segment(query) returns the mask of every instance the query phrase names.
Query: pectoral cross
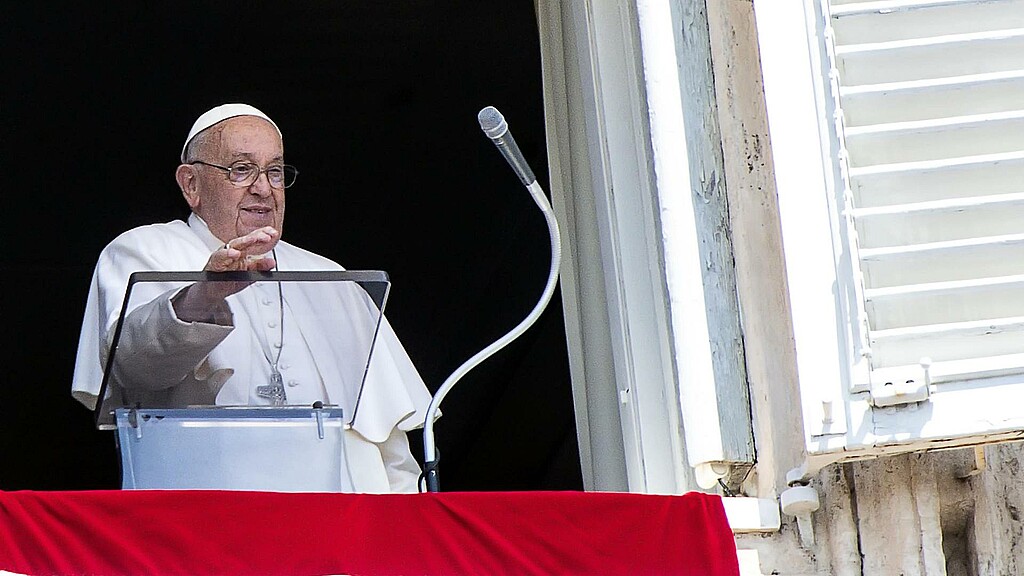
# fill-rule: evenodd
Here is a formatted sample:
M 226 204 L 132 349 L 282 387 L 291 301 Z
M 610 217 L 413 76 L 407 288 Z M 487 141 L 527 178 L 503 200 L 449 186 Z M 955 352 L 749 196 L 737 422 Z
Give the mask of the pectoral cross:
M 284 405 L 287 399 L 284 385 L 283 384 L 283 378 L 279 371 L 274 367 L 271 374 L 270 381 L 270 385 L 257 386 L 257 395 L 262 398 L 270 399 L 274 405 Z

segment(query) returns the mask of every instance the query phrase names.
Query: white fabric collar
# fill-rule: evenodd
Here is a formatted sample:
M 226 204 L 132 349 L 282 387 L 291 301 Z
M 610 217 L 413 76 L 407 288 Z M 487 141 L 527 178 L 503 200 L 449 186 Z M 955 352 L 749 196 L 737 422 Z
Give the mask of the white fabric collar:
M 203 219 L 193 212 L 188 219 L 188 224 L 191 229 L 204 243 L 212 251 L 224 246 L 224 242 L 218 239 L 209 229 L 208 225 Z

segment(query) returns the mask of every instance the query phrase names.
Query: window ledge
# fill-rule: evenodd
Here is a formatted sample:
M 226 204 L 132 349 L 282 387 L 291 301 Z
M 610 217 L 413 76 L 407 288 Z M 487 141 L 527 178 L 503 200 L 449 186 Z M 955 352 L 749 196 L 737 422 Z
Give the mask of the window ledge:
M 780 511 L 778 502 L 774 499 L 747 497 L 723 497 L 722 499 L 729 525 L 734 533 L 776 532 L 780 529 L 781 523 Z

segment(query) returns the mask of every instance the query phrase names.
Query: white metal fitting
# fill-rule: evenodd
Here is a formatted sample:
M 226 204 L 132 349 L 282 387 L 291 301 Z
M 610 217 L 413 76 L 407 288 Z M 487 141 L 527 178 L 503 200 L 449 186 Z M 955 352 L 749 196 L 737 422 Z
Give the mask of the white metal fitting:
M 726 476 L 730 471 L 730 466 L 722 462 L 701 462 L 694 467 L 695 478 L 699 487 L 705 489 L 709 489 L 717 485 L 718 481 Z
M 798 530 L 802 546 L 806 549 L 811 548 L 815 543 L 811 514 L 820 507 L 820 501 L 817 491 L 813 487 L 805 485 L 794 485 L 782 492 L 780 498 L 782 512 L 788 515 L 796 517 Z

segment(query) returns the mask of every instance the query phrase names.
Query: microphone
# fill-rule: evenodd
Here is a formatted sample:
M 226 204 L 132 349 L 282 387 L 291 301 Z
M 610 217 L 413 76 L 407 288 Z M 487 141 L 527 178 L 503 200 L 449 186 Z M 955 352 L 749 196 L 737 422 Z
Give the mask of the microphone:
M 478 117 L 482 130 L 495 144 L 512 167 L 542 212 L 548 227 L 551 250 L 551 263 L 546 287 L 534 308 L 517 326 L 466 361 L 452 373 L 435 393 L 426 412 L 423 425 L 424 453 L 423 477 L 428 492 L 440 492 L 439 468 L 439 453 L 436 447 L 433 427 L 436 415 L 441 402 L 454 386 L 466 373 L 516 339 L 535 323 L 548 304 L 556 287 L 561 258 L 560 234 L 556 218 L 544 192 L 508 130 L 508 126 L 501 114 L 491 105 L 479 111 Z
M 524 186 L 529 187 L 536 182 L 536 178 L 508 129 L 508 125 L 500 112 L 492 106 L 487 106 L 478 113 L 478 120 L 483 131 L 494 143 L 518 176 Z

